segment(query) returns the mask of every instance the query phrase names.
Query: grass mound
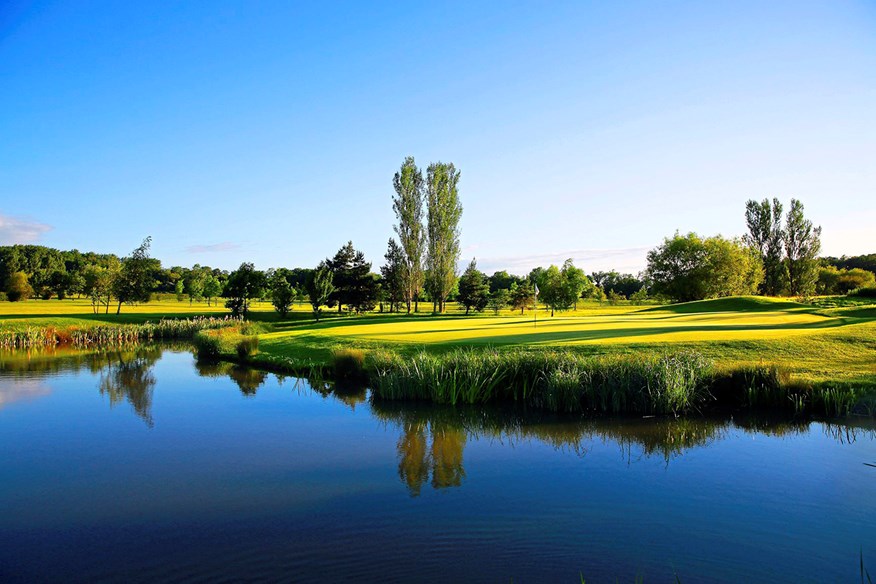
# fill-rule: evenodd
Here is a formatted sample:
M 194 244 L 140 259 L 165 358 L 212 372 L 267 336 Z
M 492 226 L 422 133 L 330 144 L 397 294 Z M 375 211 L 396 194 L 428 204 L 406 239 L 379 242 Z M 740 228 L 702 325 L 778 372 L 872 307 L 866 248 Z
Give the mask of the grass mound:
M 718 312 L 767 312 L 810 308 L 806 305 L 791 301 L 762 297 L 740 296 L 688 302 L 645 309 L 641 312 L 653 312 L 657 311 L 678 313 L 679 314 Z

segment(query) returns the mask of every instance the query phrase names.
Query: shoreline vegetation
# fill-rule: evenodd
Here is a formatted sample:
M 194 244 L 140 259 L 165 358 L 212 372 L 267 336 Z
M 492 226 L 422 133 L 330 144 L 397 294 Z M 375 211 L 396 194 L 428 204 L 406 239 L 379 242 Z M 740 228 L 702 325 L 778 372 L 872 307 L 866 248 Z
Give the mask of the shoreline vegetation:
M 157 322 L 119 323 L 78 321 L 67 325 L 65 319 L 28 319 L 0 330 L 0 348 L 8 349 L 66 345 L 94 348 L 172 340 L 190 342 L 200 361 L 227 361 L 278 373 L 333 381 L 339 385 L 368 386 L 376 399 L 386 401 L 416 400 L 455 405 L 491 403 L 512 403 L 536 410 L 572 414 L 693 415 L 715 411 L 766 410 L 834 417 L 849 415 L 876 416 L 876 341 L 869 309 L 857 307 L 824 308 L 753 298 L 739 298 L 652 307 L 565 319 L 581 322 L 579 336 L 591 332 L 595 318 L 617 323 L 623 314 L 632 319 L 656 319 L 661 327 L 669 315 L 718 322 L 745 309 L 751 319 L 779 318 L 779 331 L 796 317 L 803 334 L 765 339 L 714 340 L 636 343 L 634 335 L 624 343 L 532 344 L 538 334 L 553 334 L 547 321 L 542 329 L 530 328 L 515 345 L 460 339 L 458 329 L 448 329 L 449 342 L 415 343 L 391 342 L 369 334 L 378 329 L 388 336 L 393 327 L 418 327 L 430 331 L 463 325 L 472 330 L 518 326 L 518 318 L 452 317 L 359 316 L 337 317 L 316 324 L 311 321 L 262 322 L 229 317 L 163 318 Z M 794 364 L 800 355 L 821 358 L 823 370 L 816 376 L 804 376 Z M 856 358 L 857 373 L 850 376 L 842 358 Z

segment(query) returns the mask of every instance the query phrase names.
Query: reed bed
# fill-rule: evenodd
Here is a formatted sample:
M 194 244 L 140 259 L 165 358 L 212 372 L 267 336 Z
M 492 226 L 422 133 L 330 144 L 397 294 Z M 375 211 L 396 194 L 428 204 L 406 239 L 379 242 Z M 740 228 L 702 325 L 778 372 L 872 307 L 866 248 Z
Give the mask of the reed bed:
M 405 358 L 383 351 L 365 356 L 362 367 L 371 384 L 375 398 L 389 400 L 426 400 L 450 405 L 492 402 L 517 402 L 533 408 L 554 412 L 611 414 L 676 415 L 709 409 L 778 410 L 799 414 L 810 413 L 831 417 L 859 414 L 872 417 L 876 412 L 876 393 L 871 389 L 840 385 L 826 386 L 795 382 L 786 369 L 768 365 L 749 366 L 726 370 L 716 368 L 710 360 L 693 351 L 661 354 L 630 354 L 595 356 L 560 350 L 541 351 L 465 349 L 442 354 L 422 352 Z
M 105 324 L 82 327 L 75 326 L 65 327 L 29 327 L 22 330 L 14 330 L 0 331 L 0 349 L 25 349 L 43 346 L 70 345 L 80 347 L 119 346 L 154 341 L 181 340 L 193 340 L 199 331 L 226 327 L 240 320 L 229 317 L 224 318 L 210 317 L 198 317 L 189 319 L 163 319 L 155 323 L 109 325 Z

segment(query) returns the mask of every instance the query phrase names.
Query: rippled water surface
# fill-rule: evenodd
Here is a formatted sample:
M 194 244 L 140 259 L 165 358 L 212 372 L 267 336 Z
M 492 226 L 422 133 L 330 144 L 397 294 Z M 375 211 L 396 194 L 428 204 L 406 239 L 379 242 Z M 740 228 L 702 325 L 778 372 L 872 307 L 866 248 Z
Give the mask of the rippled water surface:
M 756 420 L 576 420 L 497 409 L 458 409 L 370 401 L 365 391 L 331 389 L 323 385 L 224 365 L 197 365 L 188 352 L 153 348 L 127 352 L 13 355 L 0 356 L 0 582 L 146 581 L 167 580 L 393 581 L 578 582 L 632 582 L 639 573 L 649 582 L 731 582 L 860 582 L 860 557 L 876 577 L 876 466 L 874 427 L 863 421 L 832 424 Z

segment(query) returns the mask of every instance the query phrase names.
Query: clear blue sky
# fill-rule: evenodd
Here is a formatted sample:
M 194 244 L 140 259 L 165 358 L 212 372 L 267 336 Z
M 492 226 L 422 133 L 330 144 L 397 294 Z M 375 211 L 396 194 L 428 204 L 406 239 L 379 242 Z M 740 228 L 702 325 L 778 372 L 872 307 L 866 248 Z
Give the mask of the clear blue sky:
M 147 235 L 154 236 L 153 255 L 168 265 L 208 264 L 229 269 L 248 259 L 260 266 L 312 266 L 350 239 L 379 267 L 393 225 L 391 177 L 407 154 L 424 167 L 431 161 L 453 161 L 461 170 L 463 264 L 476 255 L 483 270 L 506 268 L 518 272 L 573 256 L 586 271 L 610 268 L 633 271 L 643 268 L 645 251 L 676 230 L 731 236 L 744 232 L 743 205 L 748 198 L 801 198 L 810 217 L 822 227 L 825 254 L 876 253 L 876 2 L 531 2 L 387 3 L 197 2 L 28 2 L 0 1 L 0 243 L 19 242 L 127 254 Z

